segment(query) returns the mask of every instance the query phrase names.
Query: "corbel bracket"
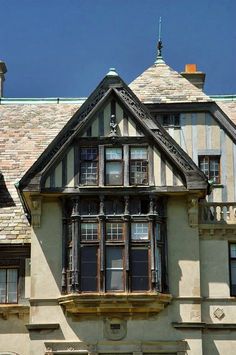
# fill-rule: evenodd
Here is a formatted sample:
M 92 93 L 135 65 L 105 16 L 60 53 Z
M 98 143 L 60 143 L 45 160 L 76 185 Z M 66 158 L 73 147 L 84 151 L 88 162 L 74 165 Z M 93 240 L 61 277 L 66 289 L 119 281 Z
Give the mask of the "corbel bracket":
M 191 195 L 189 196 L 188 197 L 187 203 L 188 217 L 188 222 L 190 227 L 194 227 L 193 228 L 198 226 L 198 197 L 195 195 Z
M 31 198 L 31 210 L 32 222 L 32 226 L 38 228 L 40 227 L 41 219 L 42 201 L 42 196 L 36 195 L 32 195 Z

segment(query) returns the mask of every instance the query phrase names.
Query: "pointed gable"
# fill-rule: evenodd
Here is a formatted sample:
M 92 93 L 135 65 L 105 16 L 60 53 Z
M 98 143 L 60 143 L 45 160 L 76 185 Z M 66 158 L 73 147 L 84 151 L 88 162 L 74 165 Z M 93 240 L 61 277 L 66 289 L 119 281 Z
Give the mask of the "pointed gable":
M 131 89 L 143 103 L 162 103 L 195 102 L 204 102 L 211 101 L 211 99 L 182 76 L 171 68 L 163 61 L 161 61 L 153 65 L 146 70 L 132 82 L 131 82 L 129 86 Z
M 128 187 L 131 178 L 129 174 L 132 148 L 143 144 L 146 150 L 145 158 L 136 158 L 137 162 L 135 169 L 140 165 L 141 169 L 148 169 L 144 184 L 151 186 L 182 186 L 188 189 L 200 189 L 207 190 L 207 181 L 204 175 L 187 155 L 169 135 L 159 123 L 154 122 L 149 112 L 117 74 L 112 73 L 107 75 L 90 97 L 75 114 L 32 167 L 20 181 L 20 189 L 31 191 L 40 191 L 45 188 L 79 188 L 81 183 L 81 174 L 86 167 L 91 166 L 91 171 L 95 170 L 93 184 L 99 187 L 104 186 L 104 175 L 106 150 L 108 145 L 121 147 L 120 155 L 124 165 L 123 178 L 124 186 Z M 87 158 L 83 158 L 84 152 L 81 156 L 81 148 L 92 147 L 96 147 L 92 153 L 86 152 Z M 81 159 L 85 161 L 81 166 Z

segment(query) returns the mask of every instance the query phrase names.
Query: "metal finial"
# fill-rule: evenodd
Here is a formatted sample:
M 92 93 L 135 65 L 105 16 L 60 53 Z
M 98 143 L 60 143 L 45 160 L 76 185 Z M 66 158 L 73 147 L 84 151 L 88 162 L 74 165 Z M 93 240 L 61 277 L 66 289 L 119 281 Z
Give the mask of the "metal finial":
M 161 37 L 161 16 L 159 19 L 159 31 L 158 40 L 158 44 L 157 48 L 158 48 L 157 56 L 160 57 L 162 56 L 162 49 L 163 47 Z
M 158 36 L 157 54 L 157 58 L 155 62 L 156 64 L 158 63 L 162 63 L 164 62 L 162 56 L 162 49 L 163 47 L 161 37 L 161 31 L 162 27 L 161 20 L 161 16 L 159 19 Z

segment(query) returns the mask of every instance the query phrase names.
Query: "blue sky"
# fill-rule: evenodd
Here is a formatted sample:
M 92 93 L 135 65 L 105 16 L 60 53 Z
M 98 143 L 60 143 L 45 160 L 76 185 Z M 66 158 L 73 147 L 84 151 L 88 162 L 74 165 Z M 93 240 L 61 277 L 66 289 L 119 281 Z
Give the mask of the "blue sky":
M 155 61 L 158 32 L 158 18 L 162 17 L 163 56 L 167 64 L 177 71 L 182 71 L 186 63 L 197 63 L 198 69 L 207 73 L 205 92 L 212 94 L 236 94 L 236 0 L 93 0 L 0 0 L 1 17 L 0 22 L 0 59 L 6 62 L 8 69 L 5 85 L 5 97 L 79 97 L 86 96 L 93 90 L 108 71 L 109 67 L 115 67 L 122 78 L 128 83 L 140 74 Z

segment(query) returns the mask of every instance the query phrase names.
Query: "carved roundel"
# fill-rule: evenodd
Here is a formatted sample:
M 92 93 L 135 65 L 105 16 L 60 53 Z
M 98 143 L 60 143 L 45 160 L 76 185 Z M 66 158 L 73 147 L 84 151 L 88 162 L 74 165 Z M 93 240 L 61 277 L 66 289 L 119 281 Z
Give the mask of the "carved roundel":
M 104 320 L 104 337 L 110 340 L 120 340 L 122 339 L 126 336 L 127 332 L 127 324 L 126 320 L 123 320 L 119 318 L 108 318 Z

